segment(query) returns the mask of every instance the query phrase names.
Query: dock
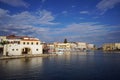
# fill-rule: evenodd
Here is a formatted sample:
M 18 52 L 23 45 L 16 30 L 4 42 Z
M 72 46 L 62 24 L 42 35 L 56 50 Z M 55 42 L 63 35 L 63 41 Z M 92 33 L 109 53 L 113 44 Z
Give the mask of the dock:
M 21 55 L 17 56 L 19 55 L 15 56 L 0 56 L 0 60 L 13 59 L 26 58 L 39 57 L 46 57 L 53 56 L 57 56 L 57 54 L 39 54 L 35 55 Z

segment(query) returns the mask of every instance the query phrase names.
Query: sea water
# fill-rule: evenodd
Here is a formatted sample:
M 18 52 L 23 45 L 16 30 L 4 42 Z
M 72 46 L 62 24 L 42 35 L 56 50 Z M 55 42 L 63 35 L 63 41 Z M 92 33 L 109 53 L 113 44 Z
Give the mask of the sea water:
M 67 53 L 63 55 L 53 56 L 48 57 L 44 57 L 28 58 L 16 59 L 0 60 L 0 80 L 120 80 L 120 53 L 109 52 L 105 53 L 101 51 L 97 51 L 93 52 L 75 52 Z

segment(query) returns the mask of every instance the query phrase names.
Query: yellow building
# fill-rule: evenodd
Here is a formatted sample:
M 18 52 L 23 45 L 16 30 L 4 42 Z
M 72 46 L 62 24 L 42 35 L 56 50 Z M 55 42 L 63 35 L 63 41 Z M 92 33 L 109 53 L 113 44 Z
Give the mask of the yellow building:
M 54 43 L 55 52 L 56 51 L 61 50 L 66 51 L 70 51 L 71 45 L 70 47 L 70 43 Z
M 6 36 L 0 36 L 0 43 L 2 41 L 6 41 Z
M 83 42 L 77 42 L 78 49 L 83 50 L 87 50 L 88 46 L 87 48 L 87 43 Z
M 104 44 L 102 47 L 104 51 L 111 51 L 116 50 L 120 50 L 120 43 L 106 43 L 108 44 Z
M 119 50 L 120 50 L 120 43 L 115 43 L 115 48 Z

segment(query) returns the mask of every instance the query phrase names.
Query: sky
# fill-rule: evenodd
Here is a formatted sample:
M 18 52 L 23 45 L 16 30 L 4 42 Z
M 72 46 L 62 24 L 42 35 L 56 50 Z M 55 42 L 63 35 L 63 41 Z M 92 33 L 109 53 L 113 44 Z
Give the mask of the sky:
M 65 38 L 70 42 L 84 42 L 91 43 L 95 44 L 99 46 L 105 43 L 109 43 L 120 42 L 120 0 L 0 0 L 0 35 L 9 35 L 13 34 L 23 36 L 23 35 L 28 36 L 35 37 L 39 38 L 42 42 L 63 42 Z

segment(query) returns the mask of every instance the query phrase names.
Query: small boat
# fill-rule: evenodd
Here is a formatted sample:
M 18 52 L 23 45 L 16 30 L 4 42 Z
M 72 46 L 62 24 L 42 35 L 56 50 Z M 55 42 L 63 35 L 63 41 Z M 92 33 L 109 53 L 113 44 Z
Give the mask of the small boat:
M 58 49 L 56 53 L 56 54 L 60 55 L 64 54 L 64 50 L 62 49 Z

